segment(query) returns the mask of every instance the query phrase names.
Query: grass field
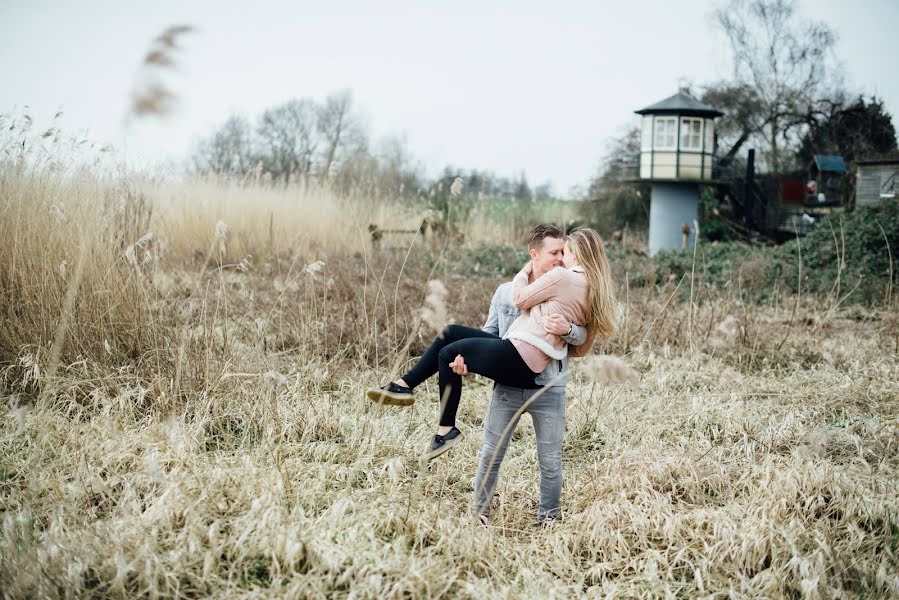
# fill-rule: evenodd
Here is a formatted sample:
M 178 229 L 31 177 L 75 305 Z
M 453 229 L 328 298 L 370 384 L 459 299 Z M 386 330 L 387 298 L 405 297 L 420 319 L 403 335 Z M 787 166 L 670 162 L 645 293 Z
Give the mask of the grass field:
M 549 528 L 535 527 L 538 473 L 532 425 L 524 417 L 503 466 L 496 509 L 486 529 L 468 515 L 490 385 L 469 381 L 459 415 L 465 442 L 425 471 L 415 461 L 437 420 L 436 385 L 431 381 L 411 409 L 371 406 L 361 391 L 404 367 L 431 339 L 419 318 L 428 279 L 441 279 L 452 291 L 446 306 L 453 321 L 479 326 L 495 287 L 521 259 L 513 226 L 474 213 L 463 245 L 400 235 L 373 249 L 366 228 L 369 223 L 415 229 L 423 216 L 403 206 L 337 199 L 323 191 L 229 186 L 208 181 L 174 184 L 102 181 L 83 173 L 60 175 L 5 163 L 0 168 L 0 512 L 0 588 L 4 597 L 573 597 L 886 597 L 899 595 L 899 357 L 896 304 L 842 305 L 829 296 L 783 295 L 761 306 L 744 302 L 736 285 L 711 287 L 690 271 L 661 282 L 647 278 L 648 267 L 610 247 L 620 301 L 620 336 L 597 351 L 622 357 L 641 376 L 639 385 L 604 385 L 576 361 L 567 400 L 562 521 Z M 503 245 L 483 245 L 490 230 Z

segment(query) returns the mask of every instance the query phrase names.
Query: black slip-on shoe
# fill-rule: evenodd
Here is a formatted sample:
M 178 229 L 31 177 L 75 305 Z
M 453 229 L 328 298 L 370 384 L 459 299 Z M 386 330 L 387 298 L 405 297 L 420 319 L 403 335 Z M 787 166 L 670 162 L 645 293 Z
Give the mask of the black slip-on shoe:
M 401 386 L 392 382 L 381 388 L 369 388 L 366 392 L 367 397 L 373 401 L 380 404 L 385 405 L 408 406 L 414 403 L 414 396 L 411 388 Z
M 428 462 L 441 455 L 457 444 L 461 442 L 464 436 L 460 430 L 454 427 L 447 434 L 443 435 L 436 434 L 426 450 L 420 457 L 420 461 L 424 462 Z

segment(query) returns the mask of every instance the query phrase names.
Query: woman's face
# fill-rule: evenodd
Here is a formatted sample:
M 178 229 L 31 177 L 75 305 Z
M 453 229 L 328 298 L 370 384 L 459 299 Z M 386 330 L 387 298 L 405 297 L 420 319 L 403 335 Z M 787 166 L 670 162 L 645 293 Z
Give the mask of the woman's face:
M 574 254 L 571 250 L 568 242 L 566 242 L 564 246 L 563 261 L 563 266 L 566 268 L 571 268 L 579 264 L 574 256 Z

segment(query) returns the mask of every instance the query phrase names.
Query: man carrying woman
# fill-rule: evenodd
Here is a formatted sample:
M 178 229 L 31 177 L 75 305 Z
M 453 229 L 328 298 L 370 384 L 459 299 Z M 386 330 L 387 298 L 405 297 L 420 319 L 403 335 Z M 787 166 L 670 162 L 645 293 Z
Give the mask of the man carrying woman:
M 410 371 L 384 388 L 368 389 L 367 396 L 378 403 L 404 405 L 413 403 L 413 389 L 437 372 L 442 410 L 437 432 L 421 459 L 430 461 L 461 441 L 463 433 L 455 426 L 464 373 L 473 372 L 495 380 L 496 384 L 485 426 L 484 443 L 475 489 L 475 509 L 486 518 L 506 445 L 523 407 L 531 413 L 537 435 L 541 472 L 541 505 L 537 518 L 543 520 L 558 516 L 561 485 L 561 444 L 564 425 L 564 392 L 567 381 L 567 356 L 586 356 L 597 336 L 608 340 L 614 333 L 614 299 L 611 276 L 600 236 L 591 229 L 578 229 L 563 241 L 562 232 L 553 226 L 541 225 L 533 229 L 529 241 L 530 260 L 512 281 L 497 288 L 484 330 L 455 325 L 447 326 Z

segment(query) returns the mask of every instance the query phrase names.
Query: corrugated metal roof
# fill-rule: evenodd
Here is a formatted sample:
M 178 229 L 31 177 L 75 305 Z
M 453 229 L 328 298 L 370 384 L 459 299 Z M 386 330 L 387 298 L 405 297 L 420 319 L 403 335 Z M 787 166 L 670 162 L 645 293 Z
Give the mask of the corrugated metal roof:
M 638 114 L 674 114 L 672 113 L 700 116 L 716 117 L 723 116 L 724 113 L 682 92 L 678 93 L 648 107 L 635 111 Z
M 859 166 L 874 166 L 883 165 L 887 166 L 892 165 L 899 165 L 899 157 L 895 158 L 873 159 L 862 160 L 858 160 L 854 163 Z
M 832 155 L 814 155 L 814 160 L 815 164 L 820 171 L 839 172 L 844 173 L 848 172 L 842 156 Z

